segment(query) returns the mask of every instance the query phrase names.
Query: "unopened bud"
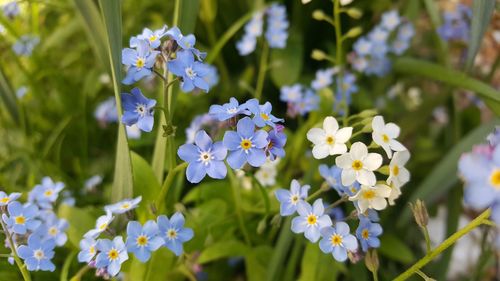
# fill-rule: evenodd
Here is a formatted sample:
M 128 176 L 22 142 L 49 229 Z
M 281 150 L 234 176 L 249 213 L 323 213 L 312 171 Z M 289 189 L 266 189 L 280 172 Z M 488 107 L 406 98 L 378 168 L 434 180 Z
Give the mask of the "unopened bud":
M 370 119 L 366 119 L 361 123 L 365 124 L 362 130 L 363 133 L 367 133 L 372 132 L 371 117 Z M 367 122 L 365 121 L 369 120 L 369 122 Z
M 311 57 L 315 60 L 316 60 L 320 61 L 325 59 L 326 58 L 326 54 L 322 51 L 317 49 L 314 49 L 311 54 Z
M 164 56 L 168 57 L 168 55 L 173 53 L 177 50 L 178 46 L 177 42 L 175 40 L 171 39 L 164 41 L 164 43 L 162 45 L 162 52 L 166 55 Z
M 345 35 L 346 38 L 353 38 L 359 36 L 362 32 L 362 28 L 360 27 L 353 27 L 355 28 L 351 28 Z
M 176 128 L 176 127 L 170 124 L 166 125 L 163 125 L 163 137 L 175 136 Z
M 271 225 L 278 227 L 280 226 L 282 218 L 281 217 L 278 213 L 277 215 L 276 215 L 272 218 L 270 224 L 271 222 Z
M 390 170 L 388 165 L 386 165 L 381 167 L 377 170 L 377 171 L 382 174 L 384 175 L 388 175 L 390 174 Z
M 346 11 L 346 12 L 349 16 L 355 19 L 357 19 L 361 18 L 362 15 L 362 11 L 358 9 L 355 8 L 351 8 Z
M 375 249 L 371 249 L 366 253 L 365 260 L 365 264 L 369 271 L 373 272 L 377 272 L 379 267 L 379 261 L 378 257 L 377 252 Z
M 314 10 L 312 14 L 313 19 L 320 21 L 325 19 L 325 15 L 323 11 L 321 10 Z
M 267 225 L 266 218 L 262 219 L 258 224 L 257 228 L 257 232 L 259 235 L 263 233 L 264 233 L 265 229 L 266 231 Z
M 429 216 L 424 202 L 419 199 L 418 198 L 414 205 L 410 203 L 410 206 L 414 215 L 416 223 L 421 227 L 423 228 L 427 227 Z
M 378 113 L 377 110 L 371 109 L 366 109 L 368 110 L 364 110 L 357 115 L 362 118 L 372 117 L 376 115 Z

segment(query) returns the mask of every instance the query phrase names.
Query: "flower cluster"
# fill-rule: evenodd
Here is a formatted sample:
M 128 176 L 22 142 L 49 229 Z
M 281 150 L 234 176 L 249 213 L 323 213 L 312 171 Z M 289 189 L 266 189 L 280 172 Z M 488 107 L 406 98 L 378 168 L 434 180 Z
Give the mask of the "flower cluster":
M 438 33 L 443 40 L 448 41 L 457 41 L 466 43 L 469 39 L 470 33 L 470 24 L 472 16 L 472 12 L 470 8 L 464 4 L 458 3 L 453 11 L 445 11 L 443 15 L 444 22 L 437 30 Z
M 355 70 L 369 75 L 384 76 L 391 69 L 391 64 L 388 54 L 400 55 L 409 48 L 410 42 L 415 32 L 413 24 L 403 18 L 401 18 L 396 10 L 392 10 L 383 14 L 381 22 L 366 36 L 360 37 L 354 44 L 354 52 L 350 58 L 352 65 Z
M 28 271 L 55 271 L 55 266 L 51 261 L 54 256 L 54 248 L 64 246 L 67 240 L 67 236 L 65 232 L 69 225 L 66 220 L 58 218 L 54 211 L 55 205 L 60 193 L 64 187 L 63 182 L 54 182 L 50 177 L 43 177 L 41 184 L 36 185 L 28 195 L 28 202 L 24 204 L 17 201 L 22 194 L 16 193 L 7 194 L 0 190 L 0 211 L 2 215 L 2 227 L 6 237 L 5 245 L 10 248 L 13 254 L 17 251 L 17 254 L 24 262 Z M 9 262 L 13 264 L 13 256 L 9 258 Z
M 263 32 L 263 20 L 264 14 L 267 14 L 267 29 L 265 33 L 265 37 L 268 43 L 270 48 L 276 48 L 281 49 L 286 47 L 286 41 L 288 37 L 288 33 L 287 31 L 289 24 L 285 6 L 278 4 L 273 4 L 264 11 L 259 11 L 255 13 L 250 21 L 244 26 L 245 34 L 236 44 L 239 54 L 243 56 L 250 54 L 255 50 L 257 42 L 257 38 L 261 36 Z
M 20 56 L 31 56 L 32 53 L 35 47 L 40 43 L 40 39 L 38 36 L 34 35 L 26 34 L 28 35 L 23 35 L 19 37 L 19 39 L 13 44 L 12 48 L 15 53 Z
M 220 179 L 226 178 L 227 170 L 224 160 L 234 169 L 242 169 L 246 163 L 253 167 L 261 167 L 266 161 L 266 156 L 273 160 L 277 157 L 283 157 L 285 153 L 283 147 L 286 142 L 286 135 L 282 132 L 283 127 L 277 123 L 284 121 L 272 115 L 272 105 L 268 102 L 260 106 L 258 99 L 252 99 L 240 105 L 236 98 L 231 98 L 229 103 L 211 106 L 209 113 L 211 117 L 232 127 L 236 126 L 236 130 L 226 130 L 222 141 L 214 142 L 207 132 L 203 130 L 197 131 L 194 138 L 194 143 L 187 143 L 179 147 L 178 156 L 184 161 L 189 163 L 186 172 L 187 180 L 193 183 L 198 183 L 208 174 L 211 178 Z M 244 117 L 238 120 L 238 115 L 244 115 Z
M 288 216 L 299 213 L 292 221 L 291 230 L 296 233 L 303 233 L 307 239 L 314 243 L 319 242 L 320 249 L 325 253 L 331 253 L 337 261 L 346 261 L 349 252 L 356 252 L 359 243 L 363 252 L 380 246 L 379 237 L 382 233 L 377 212 L 386 208 L 388 204 L 392 205 L 401 193 L 400 188 L 409 181 L 410 174 L 404 166 L 409 159 L 410 154 L 402 144 L 395 139 L 399 136 L 399 127 L 393 123 L 385 123 L 381 115 L 368 119 L 364 123 L 371 121 L 372 144 L 368 147 L 363 142 L 357 141 L 349 145 L 353 136 L 367 131 L 367 126 L 359 132 L 352 133 L 355 127 L 340 127 L 335 117 L 325 117 L 322 128 L 311 128 L 307 134 L 307 138 L 313 143 L 312 156 L 317 159 L 323 159 L 332 156 L 336 156 L 334 165 L 330 167 L 324 164 L 319 166 L 319 170 L 327 185 L 336 191 L 341 199 L 329 206 L 325 206 L 322 199 L 316 199 L 311 206 L 308 202 L 309 184 L 301 187 L 297 180 L 292 181 L 290 190 L 278 189 L 275 194 L 280 204 L 280 215 Z M 349 217 L 344 218 L 336 216 L 335 223 L 330 219 L 330 209 L 339 204 L 347 201 L 353 202 L 355 210 Z M 375 152 L 369 152 L 368 148 L 381 147 L 391 162 L 382 168 L 383 156 Z M 359 222 L 355 235 L 350 234 L 350 227 L 344 220 L 357 218 Z M 389 176 L 384 182 L 378 182 L 375 172 Z M 326 189 L 322 187 L 313 197 Z
M 128 254 L 132 253 L 136 256 L 138 260 L 144 263 L 150 259 L 152 253 L 162 247 L 168 248 L 178 256 L 182 254 L 183 250 L 183 243 L 189 241 L 193 236 L 193 231 L 189 228 L 184 227 L 185 222 L 184 217 L 181 213 L 175 213 L 170 219 L 164 215 L 158 216 L 156 220 L 149 220 L 142 224 L 137 221 L 129 221 L 126 228 L 126 236 L 125 240 L 120 236 L 113 235 L 117 230 L 110 227 L 111 223 L 115 220 L 116 215 L 125 214 L 131 218 L 133 209 L 137 208 L 142 198 L 138 197 L 133 199 L 126 199 L 111 205 L 105 206 L 106 214 L 98 218 L 96 222 L 95 228 L 88 231 L 80 242 L 80 251 L 78 255 L 79 262 L 86 263 L 91 267 L 96 268 L 96 275 L 101 276 L 106 278 L 115 276 L 120 272 L 121 266 L 129 257 Z M 105 235 L 109 236 L 105 238 L 99 238 Z
M 492 213 L 491 217 L 496 224 L 500 226 L 500 128 L 497 128 L 494 133 L 488 137 L 488 143 L 477 145 L 473 148 L 471 152 L 463 154 L 460 159 L 458 165 L 459 174 L 460 174 L 465 183 L 464 190 L 464 200 L 465 204 L 475 210 L 479 211 L 488 208 L 492 208 Z
M 20 14 L 20 9 L 18 4 L 17 1 L 11 1 L 1 6 L 1 8 L 5 17 L 11 19 L 15 17 Z

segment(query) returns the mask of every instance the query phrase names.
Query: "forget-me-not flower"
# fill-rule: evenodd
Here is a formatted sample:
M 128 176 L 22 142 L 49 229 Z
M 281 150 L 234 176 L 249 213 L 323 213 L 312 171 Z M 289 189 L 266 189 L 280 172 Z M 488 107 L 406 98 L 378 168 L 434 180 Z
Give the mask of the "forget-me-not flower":
M 80 252 L 78 254 L 78 261 L 88 263 L 95 257 L 97 253 L 97 249 L 96 247 L 97 241 L 92 238 L 88 237 L 90 238 L 85 238 L 80 241 L 79 244 L 80 248 Z
M 276 157 L 283 158 L 285 155 L 284 145 L 286 144 L 287 138 L 286 134 L 279 132 L 275 130 L 271 130 L 268 134 L 268 140 L 269 142 L 267 148 L 268 155 L 270 159 L 270 160 L 274 160 Z
M 361 142 L 355 142 L 351 147 L 349 152 L 339 156 L 335 159 L 336 165 L 342 169 L 341 179 L 343 185 L 347 186 L 352 184 L 356 181 L 363 185 L 373 186 L 376 182 L 376 178 L 373 171 L 377 170 L 381 165 L 383 160 L 381 155 L 376 153 L 368 153 L 368 150 L 365 144 Z
M 96 262 L 95 264 L 98 269 L 106 268 L 107 273 L 111 276 L 116 276 L 119 272 L 121 268 L 121 264 L 127 260 L 128 260 L 128 254 L 125 245 L 121 236 L 116 236 L 112 241 L 108 239 L 99 239 L 96 246 L 99 253 L 96 258 Z
M 304 233 L 305 237 L 312 242 L 316 243 L 320 237 L 320 230 L 324 228 L 332 225 L 331 218 L 326 214 L 324 214 L 324 207 L 322 199 L 317 199 L 312 206 L 308 203 L 304 201 L 297 202 L 297 211 L 299 215 L 292 220 L 291 230 L 295 233 Z
M 128 252 L 134 253 L 137 258 L 142 262 L 148 261 L 151 255 L 151 252 L 155 251 L 159 248 L 164 244 L 164 240 L 159 236 L 159 230 L 156 222 L 150 220 L 146 222 L 143 227 L 138 221 L 130 221 L 127 226 L 127 237 L 126 244 Z
M 66 243 L 67 239 L 66 230 L 69 226 L 68 222 L 64 219 L 59 219 L 54 213 L 50 213 L 42 218 L 45 220 L 42 224 L 35 232 L 42 240 L 44 242 L 48 240 L 53 240 L 57 246 L 62 246 Z
M 114 214 L 122 214 L 137 208 L 142 199 L 142 195 L 132 199 L 125 199 L 113 204 L 105 206 L 105 208 L 106 212 L 110 212 Z
M 122 63 L 128 67 L 127 73 L 126 77 L 122 81 L 123 84 L 130 85 L 142 79 L 143 78 L 152 74 L 152 69 L 156 61 L 156 56 L 160 53 L 159 51 L 151 50 L 148 41 L 137 39 L 136 42 L 136 49 L 126 48 L 122 49 Z
M 142 33 L 136 37 L 136 38 L 140 40 L 144 40 L 149 43 L 150 47 L 153 49 L 155 49 L 159 47 L 161 43 L 161 38 L 166 35 L 166 32 L 167 26 L 163 26 L 163 27 L 157 30 L 152 31 L 152 30 L 148 28 L 144 28 Z M 138 44 L 138 42 L 131 39 L 132 45 L 131 43 L 131 47 L 136 47 Z
M 345 144 L 350 138 L 352 134 L 352 127 L 348 127 L 340 128 L 336 119 L 331 116 L 329 116 L 324 119 L 323 124 L 323 128 L 314 128 L 310 129 L 307 133 L 307 139 L 313 143 L 314 145 L 312 152 L 314 158 L 318 159 L 322 159 L 332 155 L 342 154 L 347 151 L 347 147 Z
M 84 235 L 85 238 L 93 238 L 95 239 L 97 237 L 108 228 L 109 224 L 114 220 L 114 218 L 113 214 L 109 211 L 107 211 L 105 215 L 99 217 L 96 222 L 95 227 L 95 228 L 90 230 L 86 233 Z
M 305 185 L 301 187 L 299 182 L 295 179 L 291 181 L 290 190 L 281 189 L 275 190 L 275 195 L 277 199 L 280 203 L 280 216 L 288 216 L 293 214 L 296 212 L 298 203 L 305 200 L 307 198 L 310 187 L 309 185 Z
M 207 92 L 209 91 L 209 86 L 206 80 L 205 81 L 205 76 L 209 73 L 209 69 L 207 65 L 199 61 L 195 61 L 194 56 L 192 52 L 186 51 L 178 51 L 175 59 L 168 62 L 168 67 L 171 72 L 178 77 L 182 78 L 181 86 L 182 92 L 189 92 L 197 88 Z
M 250 112 L 254 115 L 252 119 L 256 126 L 260 127 L 264 127 L 268 125 L 274 128 L 277 122 L 283 122 L 283 119 L 278 118 L 271 114 L 272 106 L 270 102 L 266 102 L 265 104 L 259 106 L 259 101 L 256 99 L 251 99 L 246 102 L 246 106 Z
M 142 130 L 146 132 L 151 132 L 154 125 L 154 109 L 153 109 L 156 104 L 156 100 L 146 98 L 138 88 L 134 88 L 131 90 L 131 94 L 125 93 L 121 93 L 122 104 L 124 111 L 122 118 L 122 123 L 128 126 L 131 126 L 135 124 Z
M 14 201 L 8 204 L 7 209 L 9 215 L 2 214 L 2 219 L 7 225 L 7 227 L 17 234 L 23 235 L 29 230 L 33 231 L 39 227 L 41 223 L 36 217 L 39 211 L 36 205 L 28 203 L 24 205 L 16 201 Z
M 367 219 L 360 219 L 359 225 L 356 231 L 356 235 L 361 245 L 362 250 L 366 253 L 369 248 L 376 248 L 380 247 L 380 241 L 378 237 L 382 234 L 383 231 L 381 225 L 377 223 L 373 223 Z
M 28 239 L 28 244 L 19 246 L 17 250 L 19 257 L 23 259 L 26 266 L 29 271 L 36 271 L 40 270 L 45 271 L 55 271 L 55 266 L 51 260 L 54 256 L 54 249 L 55 245 L 53 240 L 43 241 L 43 243 L 37 235 L 30 235 Z
M 227 171 L 226 165 L 223 162 L 227 154 L 227 150 L 221 141 L 213 143 L 212 140 L 205 131 L 201 130 L 196 133 L 195 140 L 195 144 L 188 143 L 179 147 L 178 154 L 181 159 L 189 163 L 186 172 L 187 180 L 193 183 L 199 183 L 207 174 L 211 177 L 217 179 L 221 179 L 225 178 Z
M 19 198 L 21 195 L 21 193 L 17 193 L 15 192 L 10 194 L 6 194 L 4 191 L 0 191 L 0 206 L 5 206 Z
M 358 248 L 358 244 L 356 239 L 354 235 L 350 234 L 350 229 L 346 222 L 337 222 L 334 227 L 326 227 L 321 229 L 321 234 L 322 238 L 319 244 L 321 251 L 325 253 L 331 253 L 335 260 L 342 262 L 346 260 L 348 256 L 347 253 L 349 251 L 354 251 Z
M 51 208 L 52 204 L 57 200 L 59 193 L 65 186 L 65 184 L 61 182 L 55 182 L 49 177 L 42 178 L 41 184 L 36 185 L 33 189 L 29 194 L 29 202 L 36 202 L 40 207 L 45 208 Z
M 159 229 L 159 234 L 165 242 L 164 246 L 171 250 L 174 254 L 178 256 L 182 254 L 183 250 L 183 243 L 191 240 L 194 234 L 192 229 L 184 227 L 185 220 L 183 215 L 177 211 L 169 220 L 165 215 L 158 216 L 157 220 L 157 224 Z
M 246 109 L 246 104 L 242 104 L 240 105 L 238 101 L 233 97 L 231 97 L 229 103 L 228 103 L 221 105 L 211 105 L 208 113 L 218 119 L 220 121 L 224 121 L 240 114 L 248 115 L 251 113 Z

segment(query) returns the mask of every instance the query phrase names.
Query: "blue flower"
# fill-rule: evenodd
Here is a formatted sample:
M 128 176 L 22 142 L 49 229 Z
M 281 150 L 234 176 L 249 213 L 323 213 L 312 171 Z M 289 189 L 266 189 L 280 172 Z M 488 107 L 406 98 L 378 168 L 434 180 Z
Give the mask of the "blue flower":
M 87 192 L 95 190 L 96 187 L 102 183 L 103 179 L 101 175 L 94 175 L 85 181 L 84 186 L 85 191 Z
M 108 228 L 109 224 L 114 220 L 114 218 L 111 212 L 107 210 L 106 215 L 104 215 L 99 217 L 96 222 L 95 227 L 95 228 L 90 230 L 86 233 L 84 235 L 85 238 L 93 238 L 95 239 L 97 237 Z
M 43 208 L 50 209 L 53 203 L 57 200 L 59 193 L 65 186 L 65 184 L 61 182 L 55 182 L 49 177 L 43 177 L 41 184 L 36 185 L 33 189 L 29 194 L 29 202 L 36 202 L 39 206 Z
M 391 10 L 391 11 L 386 12 L 382 15 L 381 26 L 385 28 L 389 31 L 396 29 L 401 22 L 401 19 L 398 13 L 399 12 L 395 10 Z
M 298 84 L 293 84 L 295 85 L 287 86 L 283 86 L 280 90 L 280 100 L 284 102 L 289 102 L 293 103 L 298 102 L 302 99 L 302 85 Z
M 136 49 L 126 48 L 122 49 L 122 63 L 128 67 L 127 73 L 126 77 L 122 81 L 123 84 L 130 85 L 138 81 L 147 76 L 152 74 L 152 69 L 155 63 L 157 55 L 160 53 L 159 51 L 151 50 L 148 41 L 137 39 L 136 42 Z
M 398 38 L 394 40 L 391 45 L 391 50 L 394 54 L 399 55 L 403 54 L 409 47 L 409 41 L 404 39 L 402 39 Z
M 415 32 L 415 30 L 413 24 L 409 22 L 402 24 L 398 29 L 397 38 L 402 40 L 406 40 L 408 41 L 414 36 Z
M 341 195 L 345 193 L 346 186 L 342 185 L 341 179 L 341 175 L 342 169 L 334 165 L 329 168 L 326 164 L 323 164 L 319 166 L 319 170 L 320 174 L 325 180 L 328 184 L 331 187 L 337 191 L 339 195 Z
M 211 177 L 217 179 L 224 179 L 227 173 L 227 169 L 223 161 L 227 155 L 227 151 L 222 142 L 217 142 L 213 143 L 211 138 L 204 130 L 198 131 L 195 137 L 195 144 L 185 144 L 179 147 L 178 154 L 181 159 L 189 163 L 186 172 L 187 179 L 192 183 L 199 183 L 207 174 Z
M 349 226 L 344 222 L 337 222 L 334 227 L 326 227 L 321 229 L 321 234 L 322 238 L 319 244 L 320 248 L 323 253 L 331 253 L 335 260 L 342 262 L 347 260 L 347 251 L 354 251 L 358 248 L 358 244 L 355 236 L 351 235 Z
M 376 210 L 372 209 L 368 209 L 366 212 L 358 214 L 358 216 L 360 220 L 364 220 L 364 219 L 368 220 L 372 222 L 379 222 L 380 220 L 379 216 Z M 357 209 L 357 206 L 356 207 Z
M 35 219 L 35 218 L 38 213 L 38 208 L 34 205 L 29 203 L 24 205 L 16 201 L 13 201 L 7 206 L 8 216 L 6 214 L 2 214 L 2 219 L 13 232 L 17 234 L 23 235 L 29 230 L 33 231 L 39 227 L 41 223 L 40 221 Z
M 128 260 L 128 256 L 127 251 L 125 245 L 121 236 L 117 236 L 112 241 L 108 239 L 101 239 L 97 241 L 96 247 L 99 252 L 96 259 L 96 268 L 100 269 L 105 267 L 107 272 L 110 276 L 116 276 L 119 272 L 121 268 L 121 264 L 127 260 Z
M 311 90 L 310 89 L 306 89 L 303 97 L 299 102 L 292 105 L 291 109 L 289 105 L 288 112 L 288 114 L 292 116 L 297 113 L 303 116 L 308 113 L 312 111 L 317 110 L 319 106 L 320 99 L 319 95 L 318 95 Z
M 312 206 L 308 203 L 304 201 L 297 202 L 297 211 L 299 215 L 292 220 L 291 230 L 295 233 L 304 233 L 306 238 L 312 242 L 316 243 L 320 237 L 320 230 L 327 227 L 331 226 L 332 224 L 331 218 L 326 214 L 324 214 L 324 207 L 322 199 L 317 199 Z
M 164 246 L 171 250 L 174 254 L 178 256 L 182 254 L 183 250 L 183 243 L 184 243 L 192 239 L 193 235 L 194 235 L 192 229 L 184 227 L 185 220 L 182 214 L 177 211 L 169 220 L 166 216 L 162 215 L 157 217 L 157 224 L 159 229 L 160 235 L 165 242 Z
M 124 111 L 122 118 L 122 123 L 126 124 L 127 126 L 131 126 L 135 124 L 143 131 L 147 132 L 151 132 L 154 125 L 154 111 L 153 109 L 156 104 L 156 100 L 146 98 L 138 88 L 134 88 L 131 90 L 131 94 L 123 93 L 121 94 L 122 104 Z
M 19 87 L 16 91 L 16 96 L 18 99 L 22 99 L 28 92 L 28 88 L 26 86 L 23 86 Z
M 189 92 L 195 89 L 195 87 L 207 92 L 209 91 L 209 86 L 205 78 L 209 73 L 209 67 L 205 64 L 197 61 L 196 62 L 192 53 L 188 51 L 178 51 L 176 59 L 168 62 L 168 67 L 171 72 L 178 77 L 182 78 L 181 87 L 182 91 Z
M 212 65 L 209 65 L 207 64 L 208 71 L 204 78 L 205 80 L 208 84 L 209 88 L 211 88 L 219 83 L 219 75 L 216 67 Z
M 372 42 L 364 37 L 361 37 L 354 43 L 353 48 L 357 55 L 362 56 L 369 55 L 371 54 Z
M 20 10 L 19 6 L 17 2 L 18 1 L 12 1 L 5 4 L 1 7 L 3 11 L 5 17 L 9 18 L 13 18 L 20 14 Z
M 277 122 L 283 122 L 283 119 L 277 118 L 271 114 L 272 106 L 270 102 L 267 102 L 263 105 L 259 105 L 258 99 L 251 99 L 246 102 L 246 106 L 250 112 L 254 115 L 252 119 L 256 126 L 260 127 L 264 127 L 268 125 L 274 128 Z
M 166 33 L 167 26 L 163 26 L 162 28 L 154 31 L 148 28 L 144 28 L 142 34 L 138 35 L 135 40 L 131 39 L 131 47 L 135 47 L 139 45 L 139 44 L 136 40 L 144 40 L 149 43 L 149 46 L 153 49 L 155 49 L 159 47 L 161 43 L 161 39 Z
M 258 167 L 265 163 L 266 159 L 265 149 L 268 144 L 267 138 L 269 134 L 263 130 L 259 130 L 255 131 L 255 123 L 248 117 L 244 117 L 237 122 L 237 131 L 227 131 L 224 136 L 223 141 L 225 147 L 231 152 L 226 160 L 233 169 L 240 169 L 247 162 L 254 167 Z
M 78 261 L 88 263 L 95 257 L 97 253 L 97 249 L 96 247 L 97 241 L 92 238 L 85 238 L 81 240 L 79 244 L 80 248 L 80 252 L 78 254 Z
M 253 52 L 254 51 L 256 46 L 257 40 L 254 36 L 250 35 L 245 35 L 236 43 L 236 47 L 240 55 L 243 56 L 247 55 Z
M 457 41 L 468 42 L 470 31 L 470 27 L 471 15 L 472 13 L 470 8 L 462 4 L 458 4 L 453 11 L 448 11 L 444 13 L 444 23 L 439 27 L 437 31 L 443 40 L 448 41 Z
M 54 252 L 53 250 L 55 246 L 54 241 L 50 240 L 42 242 L 36 235 L 30 235 L 28 239 L 28 245 L 21 245 L 18 249 L 18 253 L 19 257 L 23 259 L 26 266 L 29 271 L 36 271 L 40 270 L 45 271 L 51 271 L 51 272 L 55 270 L 55 265 L 50 261 L 54 256 Z
M 35 35 L 31 35 L 27 34 L 29 35 L 23 35 L 16 41 L 12 47 L 13 50 L 17 55 L 22 56 L 30 56 L 32 53 L 35 47 L 39 44 L 40 40 L 41 39 L 37 36 Z
M 287 139 L 287 135 L 281 132 L 277 132 L 276 130 L 271 130 L 268 134 L 268 138 L 269 144 L 268 142 L 267 150 L 269 158 L 273 161 L 276 157 L 283 158 L 285 155 L 285 151 L 283 148 L 286 143 Z
M 309 185 L 305 185 L 301 187 L 298 181 L 294 179 L 291 183 L 290 190 L 281 189 L 275 190 L 275 195 L 277 199 L 280 203 L 280 216 L 290 216 L 296 212 L 298 203 L 302 201 L 306 200 L 310 186 Z
M 195 36 L 191 34 L 187 35 L 183 35 L 178 27 L 173 27 L 169 30 L 168 30 L 166 34 L 170 36 L 177 44 L 177 45 L 181 47 L 181 49 L 185 50 L 191 53 L 195 56 L 196 56 L 198 60 L 202 60 L 206 57 L 206 53 L 202 52 L 195 48 L 194 47 L 196 40 Z
M 262 35 L 263 27 L 263 13 L 259 11 L 255 13 L 250 21 L 246 24 L 245 25 L 244 30 L 246 35 L 249 35 L 254 37 L 258 37 Z
M 211 126 L 217 124 L 216 120 L 212 115 L 208 114 L 202 114 L 204 115 L 199 115 L 194 117 L 189 127 L 185 129 L 186 137 L 186 143 L 194 143 L 196 134 L 199 130 L 201 130 L 203 126 Z
M 125 199 L 113 204 L 105 206 L 105 210 L 106 212 L 110 212 L 114 214 L 122 214 L 137 208 L 142 199 L 142 195 L 132 199 Z
M 331 85 L 333 81 L 333 76 L 337 71 L 337 69 L 333 68 L 329 68 L 325 69 L 321 69 L 317 71 L 315 75 L 315 79 L 311 82 L 311 87 L 315 90 L 319 90 L 327 87 Z
M 151 252 L 155 251 L 159 248 L 164 244 L 164 240 L 159 236 L 159 229 L 156 223 L 150 220 L 146 222 L 143 227 L 138 221 L 130 221 L 127 226 L 127 236 L 126 244 L 128 251 L 134 253 L 137 258 L 142 262 L 148 261 L 151 255 Z
M 224 121 L 231 118 L 241 114 L 249 115 L 250 113 L 246 108 L 246 104 L 244 104 L 240 105 L 238 101 L 233 97 L 231 97 L 229 103 L 228 103 L 221 105 L 211 105 L 209 110 L 209 114 L 213 116 L 219 120 L 220 121 Z
M 288 37 L 287 29 L 289 25 L 287 18 L 286 9 L 284 5 L 274 3 L 268 8 L 266 12 L 268 16 L 267 19 L 267 23 L 268 27 L 265 36 L 271 48 L 286 48 L 286 41 Z
M 94 112 L 94 116 L 102 125 L 106 125 L 108 123 L 115 122 L 119 119 L 118 118 L 115 99 L 114 97 L 109 97 L 98 105 L 95 110 Z
M 15 193 L 15 192 L 10 194 L 6 194 L 4 191 L 0 191 L 0 206 L 5 206 L 19 198 L 21 195 L 21 193 Z
M 336 99 L 337 103 L 335 103 L 335 106 L 338 110 L 341 103 L 339 102 L 345 99 L 345 101 L 348 105 L 351 104 L 351 96 L 352 94 L 357 92 L 358 91 L 358 87 L 355 83 L 356 81 L 356 77 L 351 73 L 347 73 L 347 72 L 341 77 L 337 77 L 337 86 Z
M 35 232 L 41 239 L 44 242 L 48 240 L 53 240 L 57 246 L 63 246 L 67 240 L 67 236 L 65 232 L 64 232 L 69 226 L 68 222 L 64 219 L 58 219 L 54 213 L 49 213 L 41 218 L 45 221 L 42 224 Z
M 367 219 L 360 219 L 359 225 L 356 231 L 356 235 L 360 242 L 362 250 L 367 253 L 368 248 L 376 248 L 380 247 L 380 241 L 378 237 L 382 234 L 383 230 L 379 223 L 373 223 Z

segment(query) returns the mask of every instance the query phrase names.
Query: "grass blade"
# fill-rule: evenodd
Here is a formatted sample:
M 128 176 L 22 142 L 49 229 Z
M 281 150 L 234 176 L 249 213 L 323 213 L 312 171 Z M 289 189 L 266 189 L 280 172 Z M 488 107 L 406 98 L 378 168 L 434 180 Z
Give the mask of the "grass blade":
M 12 119 L 18 126 L 20 123 L 20 116 L 18 107 L 15 99 L 15 95 L 9 83 L 4 74 L 2 69 L 0 67 L 0 97 L 6 108 L 12 118 Z
M 479 50 L 484 34 L 490 23 L 491 17 L 495 9 L 495 0 L 476 0 L 472 2 L 472 16 L 471 23 L 470 38 L 468 44 L 466 64 L 466 70 L 468 71 L 472 66 L 476 55 Z

